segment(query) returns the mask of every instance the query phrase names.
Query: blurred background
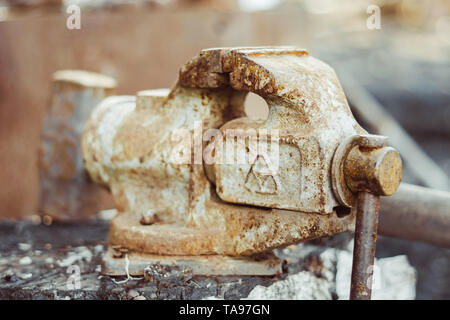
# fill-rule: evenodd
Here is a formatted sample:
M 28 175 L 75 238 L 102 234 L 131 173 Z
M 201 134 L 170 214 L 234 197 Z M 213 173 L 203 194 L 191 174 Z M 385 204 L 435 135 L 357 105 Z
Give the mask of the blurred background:
M 179 67 L 203 48 L 228 46 L 293 45 L 305 48 L 314 56 L 330 64 L 342 80 L 345 91 L 353 83 L 367 91 L 389 116 L 387 123 L 394 121 L 401 125 L 441 170 L 442 175 L 450 176 L 450 2 L 446 0 L 408 0 L 360 1 L 340 0 L 141 0 L 83 0 L 0 0 L 0 218 L 21 219 L 36 215 L 39 188 L 38 149 L 43 122 L 50 102 L 52 73 L 62 69 L 82 69 L 101 73 L 117 79 L 117 94 L 134 94 L 140 90 L 169 87 L 176 81 Z M 421 269 L 416 298 L 450 298 L 450 255 L 448 250 L 414 242 L 392 239 L 379 245 L 378 256 L 406 253 L 414 266 Z M 405 159 L 404 181 L 426 186 L 426 168 L 420 168 L 421 160 L 412 156 Z M 374 123 L 362 112 L 365 99 L 350 100 L 355 115 L 368 131 L 375 133 L 384 125 L 383 121 Z M 68 29 L 66 25 L 71 4 L 81 7 L 80 29 Z M 249 111 L 263 116 L 265 111 L 249 104 Z M 104 208 L 112 207 L 110 199 L 106 198 Z

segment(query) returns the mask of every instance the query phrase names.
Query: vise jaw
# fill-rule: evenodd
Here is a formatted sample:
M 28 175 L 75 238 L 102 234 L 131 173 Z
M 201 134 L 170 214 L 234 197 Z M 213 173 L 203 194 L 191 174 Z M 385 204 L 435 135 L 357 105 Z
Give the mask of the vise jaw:
M 355 217 L 351 195 L 339 195 L 347 190 L 343 177 L 333 178 L 333 172 L 341 173 L 343 159 L 333 159 L 336 149 L 342 144 L 354 143 L 361 137 L 370 142 L 371 138 L 354 119 L 333 68 L 311 56 L 304 50 L 291 47 L 255 47 L 251 48 L 218 48 L 204 50 L 181 68 L 178 80 L 171 89 L 141 91 L 135 96 L 118 96 L 106 98 L 93 112 L 86 126 L 82 140 L 82 147 L 85 165 L 92 178 L 111 189 L 119 214 L 111 221 L 109 242 L 112 248 L 121 248 L 142 260 L 142 255 L 153 261 L 172 256 L 193 258 L 204 255 L 250 256 L 310 239 L 328 236 L 354 229 Z M 244 103 L 248 91 L 260 96 L 268 103 L 269 113 L 267 120 L 253 120 L 245 116 Z M 118 274 L 113 263 L 105 263 L 103 273 Z M 240 269 L 233 273 L 258 273 L 257 268 L 251 271 Z M 345 150 L 340 157 L 346 156 L 351 148 L 340 147 Z M 227 273 L 222 269 L 203 273 Z

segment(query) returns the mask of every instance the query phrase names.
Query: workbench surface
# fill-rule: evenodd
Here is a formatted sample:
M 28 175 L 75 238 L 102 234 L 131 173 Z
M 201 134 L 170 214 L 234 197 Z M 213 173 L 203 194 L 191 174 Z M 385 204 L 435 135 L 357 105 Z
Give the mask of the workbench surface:
M 310 272 L 320 279 L 324 279 L 324 269 L 320 254 L 329 247 L 340 248 L 347 246 L 351 238 L 351 234 L 343 234 L 327 239 L 311 242 L 298 250 L 296 258 L 289 258 L 282 275 L 271 277 L 246 276 L 242 277 L 190 277 L 173 274 L 171 278 L 153 282 L 144 279 L 124 281 L 125 277 L 113 279 L 109 277 L 101 276 L 99 272 L 101 257 L 106 248 L 108 233 L 108 221 L 95 219 L 90 221 L 75 223 L 54 223 L 50 225 L 8 221 L 0 221 L 0 299 L 129 299 L 139 297 L 138 299 L 202 299 L 207 298 L 236 299 L 245 298 L 257 285 L 268 286 L 276 282 L 285 280 L 288 275 L 297 274 L 302 271 Z M 384 237 L 379 237 L 377 248 L 377 257 L 382 258 L 402 254 L 406 254 L 411 265 L 416 268 L 418 275 L 416 289 L 416 298 L 449 298 L 450 260 L 450 250 L 417 243 L 413 247 L 409 241 Z M 314 295 L 317 298 L 338 298 L 334 292 L 327 296 Z M 78 270 L 80 277 L 76 278 Z
M 0 223 L 0 299 L 126 299 L 135 298 L 136 294 L 147 299 L 200 299 L 208 297 L 216 297 L 228 299 L 238 299 L 247 296 L 251 289 L 259 284 L 268 285 L 286 276 L 274 277 L 197 277 L 190 278 L 175 276 L 171 279 L 155 282 L 146 281 L 145 279 L 124 281 L 125 277 L 113 279 L 99 274 L 102 253 L 106 250 L 108 230 L 108 221 L 94 220 L 87 222 L 75 223 L 53 224 L 49 226 L 43 224 L 35 225 L 30 222 L 18 222 L 4 221 Z M 78 284 L 76 277 L 78 269 L 80 275 Z

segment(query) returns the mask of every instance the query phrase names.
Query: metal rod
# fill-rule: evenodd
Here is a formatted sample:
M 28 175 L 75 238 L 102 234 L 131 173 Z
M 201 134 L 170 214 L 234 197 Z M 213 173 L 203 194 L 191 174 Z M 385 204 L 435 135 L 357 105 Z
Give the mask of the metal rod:
M 367 192 L 359 192 L 357 197 L 356 214 L 356 220 L 354 244 L 353 261 L 351 281 L 350 300 L 370 300 L 372 284 L 373 266 L 375 254 L 378 223 L 378 214 L 380 202 L 380 197 Z
M 396 193 L 390 197 L 383 197 L 381 201 L 379 223 L 379 234 L 384 235 L 425 242 L 443 247 L 450 248 L 450 192 L 432 189 L 404 183 L 402 183 Z

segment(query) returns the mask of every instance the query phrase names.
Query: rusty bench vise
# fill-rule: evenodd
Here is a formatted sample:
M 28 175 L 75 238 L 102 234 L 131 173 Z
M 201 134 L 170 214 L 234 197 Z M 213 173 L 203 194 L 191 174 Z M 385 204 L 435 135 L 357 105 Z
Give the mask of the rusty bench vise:
M 379 196 L 394 194 L 400 182 L 402 173 L 401 160 L 396 150 L 386 146 L 386 138 L 367 134 L 354 119 L 336 75 L 330 66 L 312 57 L 304 50 L 291 47 L 254 47 L 250 48 L 217 48 L 204 50 L 181 68 L 178 80 L 172 89 L 143 90 L 135 96 L 115 96 L 107 98 L 95 108 L 87 124 L 82 139 L 82 150 L 86 168 L 95 181 L 108 187 L 113 194 L 118 212 L 110 225 L 109 248 L 103 260 L 102 273 L 110 275 L 142 275 L 146 266 L 157 264 L 182 266 L 190 269 L 194 274 L 215 275 L 271 275 L 281 272 L 281 263 L 270 251 L 307 240 L 354 230 L 356 221 L 355 247 L 352 286 L 353 298 L 370 298 L 371 267 L 374 257 Z M 245 116 L 244 103 L 248 91 L 261 96 L 269 105 L 269 114 L 266 120 L 253 120 Z

